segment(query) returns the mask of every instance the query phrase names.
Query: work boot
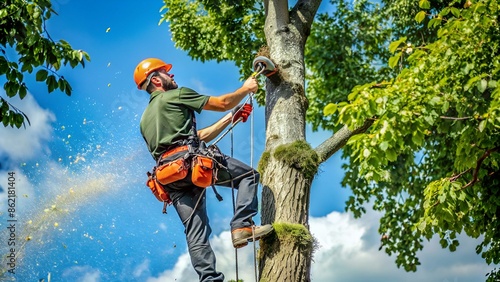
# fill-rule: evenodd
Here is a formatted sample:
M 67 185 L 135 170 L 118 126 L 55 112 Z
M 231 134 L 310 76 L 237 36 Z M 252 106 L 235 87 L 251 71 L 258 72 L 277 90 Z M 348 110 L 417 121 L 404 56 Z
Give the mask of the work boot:
M 261 226 L 252 226 L 235 229 L 231 231 L 233 246 L 236 248 L 240 248 L 246 246 L 250 242 L 254 240 L 258 240 L 271 232 L 273 229 L 272 225 L 269 224 Z M 252 233 L 252 228 L 253 230 L 254 233 Z

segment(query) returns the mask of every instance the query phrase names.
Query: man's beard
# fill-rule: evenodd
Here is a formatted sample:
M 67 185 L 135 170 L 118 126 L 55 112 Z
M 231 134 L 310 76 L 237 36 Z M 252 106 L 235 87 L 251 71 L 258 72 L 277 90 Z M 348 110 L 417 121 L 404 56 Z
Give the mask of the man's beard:
M 170 81 L 163 77 L 160 77 L 161 81 L 162 81 L 162 85 L 164 85 L 164 87 L 166 90 L 177 89 L 178 87 L 178 85 L 171 80 Z

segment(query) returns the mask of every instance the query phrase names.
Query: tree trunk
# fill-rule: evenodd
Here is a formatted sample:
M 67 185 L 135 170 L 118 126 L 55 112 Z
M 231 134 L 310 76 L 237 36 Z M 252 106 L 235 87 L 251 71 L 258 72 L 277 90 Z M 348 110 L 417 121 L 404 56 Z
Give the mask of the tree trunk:
M 288 13 L 287 6 L 282 6 L 280 1 L 269 1 L 268 12 L 266 19 L 266 32 L 271 59 L 277 64 L 279 70 L 277 74 L 266 81 L 266 151 L 269 155 L 262 177 L 263 190 L 262 197 L 262 224 L 274 223 L 295 224 L 302 226 L 308 234 L 309 199 L 312 179 L 307 179 L 302 172 L 285 161 L 276 159 L 273 154 L 278 146 L 292 144 L 294 141 L 305 141 L 305 116 L 307 105 L 304 89 L 304 40 L 301 35 L 288 20 L 288 16 L 283 16 L 283 13 Z M 309 242 L 304 243 L 286 234 L 276 234 L 260 241 L 260 281 L 310 281 L 310 273 L 312 246 Z
M 303 175 L 296 169 L 290 167 L 286 164 L 271 158 L 266 169 L 262 179 L 264 186 L 262 196 L 262 219 L 263 223 L 297 223 L 303 225 L 308 231 L 309 201 L 310 189 L 311 180 L 305 179 Z M 301 242 L 283 234 L 278 235 L 274 234 L 268 238 L 261 240 L 261 250 L 260 263 L 261 281 L 310 281 L 310 272 L 312 249 L 312 244 L 301 244 Z
M 266 20 L 264 30 L 270 57 L 278 68 L 278 72 L 266 80 L 266 149 L 259 165 L 263 187 L 262 198 L 262 224 L 273 223 L 275 228 L 274 234 L 260 240 L 260 282 L 282 281 L 299 282 L 310 281 L 310 271 L 314 240 L 310 234 L 308 221 L 311 184 L 320 161 L 319 155 L 307 145 L 305 147 L 305 117 L 308 104 L 305 93 L 304 47 L 315 15 L 322 0 L 298 0 L 293 9 L 289 9 L 288 0 L 265 0 Z

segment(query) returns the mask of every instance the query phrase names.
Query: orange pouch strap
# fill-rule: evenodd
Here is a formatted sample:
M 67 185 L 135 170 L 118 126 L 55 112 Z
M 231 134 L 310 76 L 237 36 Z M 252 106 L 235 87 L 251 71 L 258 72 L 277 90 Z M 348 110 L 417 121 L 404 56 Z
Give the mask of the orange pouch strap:
M 179 158 L 179 159 L 166 163 L 160 166 L 156 170 L 156 178 L 159 183 L 163 185 L 166 185 L 185 178 L 188 172 L 188 168 L 184 159 L 185 158 Z
M 214 179 L 213 175 L 214 171 L 214 163 L 212 159 L 204 156 L 196 156 L 193 158 L 192 177 L 192 183 L 199 187 L 205 188 L 212 185 Z
M 169 195 L 158 182 L 154 179 L 152 177 L 150 173 L 148 173 L 148 179 L 146 183 L 146 184 L 150 189 L 154 195 L 158 200 L 162 202 L 166 202 L 170 204 L 172 202 L 170 197 Z

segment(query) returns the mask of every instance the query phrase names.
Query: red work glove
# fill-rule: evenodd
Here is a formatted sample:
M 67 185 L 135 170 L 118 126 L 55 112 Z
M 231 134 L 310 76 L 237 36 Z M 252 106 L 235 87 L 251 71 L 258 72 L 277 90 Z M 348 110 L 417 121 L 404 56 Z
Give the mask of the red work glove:
M 245 105 L 240 105 L 234 108 L 233 111 L 232 119 L 233 123 L 237 122 L 240 119 L 240 117 L 242 122 L 246 122 L 253 109 L 252 105 L 250 104 L 243 104 Z

